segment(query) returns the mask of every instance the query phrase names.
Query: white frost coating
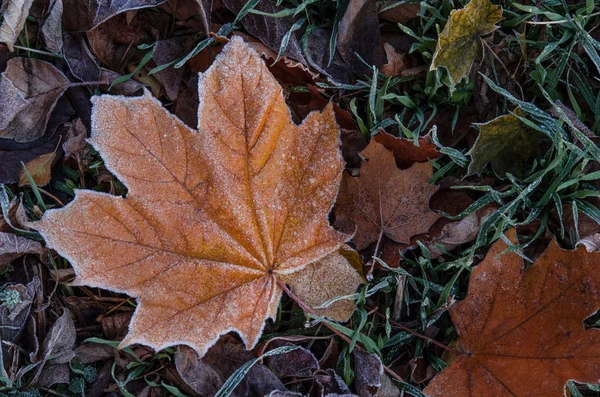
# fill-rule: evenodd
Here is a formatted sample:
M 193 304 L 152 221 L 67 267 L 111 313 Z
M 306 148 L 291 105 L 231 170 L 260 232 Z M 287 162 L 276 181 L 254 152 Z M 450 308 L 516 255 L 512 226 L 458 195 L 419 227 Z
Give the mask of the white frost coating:
M 135 312 L 130 325 L 129 332 L 121 347 L 134 343 L 142 343 L 157 349 L 180 344 L 186 344 L 202 355 L 218 340 L 219 336 L 232 331 L 238 333 L 248 348 L 254 347 L 263 331 L 267 319 L 274 319 L 282 291 L 276 284 L 274 277 L 266 274 L 267 266 L 273 265 L 288 264 L 290 266 L 279 270 L 274 268 L 275 274 L 291 274 L 299 271 L 311 263 L 301 262 L 308 256 L 312 262 L 321 259 L 341 246 L 349 237 L 341 235 L 330 241 L 320 233 L 335 233 L 334 229 L 328 223 L 326 213 L 322 215 L 324 203 L 332 197 L 328 203 L 330 212 L 339 189 L 343 163 L 339 148 L 340 144 L 339 127 L 335 124 L 332 105 L 328 105 L 322 116 L 317 112 L 311 112 L 299 128 L 292 122 L 290 109 L 286 106 L 280 88 L 272 102 L 267 106 L 264 118 L 257 126 L 248 127 L 249 123 L 257 122 L 256 111 L 262 109 L 262 104 L 255 109 L 253 114 L 248 113 L 243 120 L 231 120 L 225 128 L 236 128 L 235 123 L 242 121 L 246 123 L 243 129 L 238 127 L 244 135 L 247 147 L 262 144 L 261 135 L 266 130 L 265 136 L 275 130 L 283 118 L 288 117 L 283 122 L 288 123 L 298 130 L 304 126 L 305 130 L 299 138 L 313 142 L 326 144 L 325 151 L 319 152 L 319 146 L 314 152 L 319 153 L 314 164 L 309 161 L 314 153 L 301 146 L 303 152 L 290 155 L 292 164 L 277 173 L 283 175 L 299 169 L 303 172 L 298 180 L 294 196 L 289 196 L 292 184 L 276 185 L 273 195 L 274 200 L 282 195 L 284 199 L 268 204 L 275 212 L 274 217 L 258 208 L 259 215 L 267 217 L 267 227 L 282 227 L 281 232 L 285 231 L 287 216 L 278 220 L 277 213 L 287 208 L 293 216 L 309 214 L 313 205 L 319 217 L 309 217 L 303 225 L 309 225 L 302 229 L 290 228 L 288 239 L 292 236 L 298 249 L 291 251 L 294 255 L 278 257 L 278 247 L 272 252 L 273 257 L 267 258 L 267 254 L 259 252 L 257 257 L 254 251 L 260 250 L 251 245 L 248 250 L 244 234 L 240 236 L 226 235 L 232 226 L 218 224 L 223 221 L 218 214 L 214 220 L 206 215 L 207 210 L 202 206 L 193 209 L 195 196 L 189 191 L 187 196 L 182 198 L 176 195 L 179 191 L 173 193 L 173 201 L 153 201 L 148 197 L 135 192 L 148 187 L 142 187 L 132 181 L 139 179 L 139 174 L 151 168 L 156 169 L 160 166 L 171 173 L 171 179 L 163 181 L 155 174 L 149 176 L 153 179 L 149 184 L 156 183 L 181 184 L 181 191 L 190 189 L 187 183 L 189 155 L 197 155 L 204 160 L 212 163 L 202 162 L 202 166 L 213 164 L 222 165 L 210 157 L 215 155 L 210 149 L 209 143 L 210 134 L 197 134 L 197 130 L 190 129 L 178 118 L 165 110 L 160 101 L 155 98 L 145 88 L 142 97 L 109 96 L 93 97 L 92 126 L 92 133 L 89 141 L 105 160 L 107 168 L 131 190 L 126 199 L 119 198 L 103 193 L 84 192 L 86 197 L 98 199 L 98 203 L 91 201 L 101 209 L 106 211 L 102 206 L 104 200 L 112 202 L 110 209 L 117 211 L 113 220 L 109 219 L 107 223 L 113 222 L 129 232 L 135 241 L 130 243 L 129 237 L 120 240 L 116 237 L 113 246 L 119 249 L 124 244 L 136 244 L 141 240 L 152 241 L 137 252 L 127 252 L 135 260 L 123 265 L 126 266 L 153 261 L 157 263 L 159 255 L 187 255 L 187 259 L 175 260 L 169 257 L 170 262 L 164 268 L 152 267 L 152 265 L 143 269 L 153 278 L 143 281 L 143 290 L 135 290 L 136 286 L 120 288 L 109 282 L 108 277 L 114 277 L 108 274 L 123 264 L 118 261 L 117 266 L 107 270 L 105 278 L 97 277 L 98 273 L 94 268 L 94 263 L 88 259 L 94 256 L 81 254 L 69 248 L 74 255 L 59 246 L 61 244 L 53 244 L 58 252 L 72 263 L 76 274 L 86 284 L 129 295 L 138 298 L 139 306 Z M 244 258 L 249 258 L 246 266 L 242 266 L 237 262 L 224 262 L 202 257 L 202 249 L 196 250 L 201 253 L 196 256 L 193 251 L 194 247 L 188 247 L 183 242 L 183 252 L 177 241 L 165 243 L 161 237 L 178 238 L 177 233 L 170 233 L 171 228 L 181 227 L 188 234 L 193 234 L 195 229 L 189 226 L 205 221 L 207 225 L 197 224 L 201 230 L 199 235 L 186 236 L 194 243 L 202 241 L 203 233 L 212 228 L 218 228 L 206 233 L 207 238 L 216 236 L 218 240 L 229 244 L 230 250 Z M 204 107 L 209 105 L 203 100 L 203 89 L 207 89 L 208 79 L 218 65 L 224 62 L 234 46 L 244 45 L 245 51 L 253 56 L 259 57 L 255 51 L 247 47 L 239 37 L 234 37 L 217 58 L 209 70 L 199 77 L 199 95 L 200 99 L 198 129 L 202 124 L 201 114 Z M 196 328 L 210 331 L 210 335 L 204 335 L 200 342 L 198 334 L 194 335 L 188 330 L 193 330 L 189 323 L 169 322 L 169 319 L 187 316 L 189 311 L 190 319 L 199 317 L 197 311 L 214 308 L 217 304 L 221 313 L 214 314 L 211 325 L 201 325 Z M 138 141 L 131 139 L 128 145 L 118 145 L 122 135 L 109 135 L 114 131 L 122 130 L 125 137 L 128 127 L 144 128 L 148 120 L 142 119 L 157 113 L 157 108 L 161 110 L 159 119 L 146 135 L 142 132 L 130 135 Z M 82 192 L 77 191 L 75 200 L 62 210 L 49 211 L 39 225 L 49 222 L 59 223 L 58 216 L 79 206 Z M 235 268 L 239 274 L 236 280 L 226 281 L 235 284 L 227 291 L 221 288 L 224 281 L 218 279 L 218 275 L 225 274 Z M 256 158 L 245 161 L 255 161 L 255 164 L 245 163 L 248 169 L 258 170 L 256 175 L 262 174 L 263 167 L 269 165 L 270 157 L 261 164 L 260 151 Z M 235 216 L 241 213 L 241 217 L 232 217 L 234 222 L 246 221 L 247 211 L 234 203 L 230 207 L 224 207 Z M 145 223 L 132 226 L 135 216 L 147 214 L 151 215 L 145 220 L 154 232 L 143 233 L 139 230 Z M 159 327 L 152 327 L 148 313 L 161 311 L 166 315 Z M 141 159 L 137 169 L 122 168 L 123 157 L 129 161 L 127 156 Z M 191 267 L 206 266 L 205 271 L 214 269 L 216 273 L 212 273 L 212 277 L 199 278 L 200 272 L 190 271 Z M 248 235 L 262 233 L 256 213 L 253 226 L 248 223 Z M 180 289 L 175 288 L 191 282 L 197 283 L 196 291 L 187 290 L 188 294 L 183 297 Z M 91 229 L 93 238 L 106 239 L 106 228 L 99 224 L 96 231 Z M 324 175 L 330 175 L 334 177 L 320 178 L 325 187 L 321 186 L 314 191 L 307 189 L 318 182 L 321 175 L 321 169 Z M 250 295 L 246 301 L 240 298 L 243 291 L 264 292 L 261 296 Z M 186 164 L 184 178 L 179 173 L 178 168 L 182 155 Z M 262 181 L 255 182 L 247 181 L 248 189 L 260 189 Z M 206 167 L 220 177 L 225 175 L 226 169 Z M 170 150 L 163 159 L 163 143 L 168 143 L 167 148 L 176 147 L 177 151 Z M 40 232 L 49 241 L 54 241 L 51 230 Z M 194 213 L 175 214 L 173 208 L 183 210 L 195 209 Z M 269 284 L 255 284 L 260 287 L 245 287 L 261 280 L 268 280 Z M 310 134 L 310 127 L 318 128 L 322 135 Z M 199 137 L 198 141 L 186 141 L 186 135 Z M 155 304 L 160 297 L 166 303 L 164 308 Z M 182 217 L 171 220 L 168 225 L 163 221 L 174 215 Z M 180 301 L 175 302 L 166 300 L 168 296 L 176 296 Z M 299 212 L 295 214 L 293 206 L 297 197 Z M 316 200 L 313 204 L 305 205 L 306 198 Z M 288 161 L 280 148 L 278 153 L 284 161 Z M 133 216 L 123 221 L 122 217 L 131 215 L 126 211 L 133 211 Z M 274 121 L 267 118 L 272 109 L 274 113 Z M 160 129 L 172 125 L 168 123 L 173 123 L 173 131 Z M 304 173 L 316 176 L 304 180 Z M 194 189 L 206 180 L 200 178 Z M 243 85 L 251 95 L 251 86 Z M 180 284 L 181 274 L 188 276 Z M 107 112 L 115 109 L 112 119 Z M 297 234 L 307 229 L 309 235 Z M 273 189 L 274 184 L 266 184 L 269 189 Z M 304 189 L 302 194 L 310 193 L 306 196 L 301 195 L 300 188 Z M 148 280 L 152 281 L 153 285 L 145 285 Z M 177 224 L 178 219 L 183 219 L 184 223 Z M 76 232 L 80 232 L 76 226 L 71 228 Z M 316 227 L 315 231 L 310 230 L 311 224 Z M 254 133 L 248 141 L 249 131 Z M 257 264 L 262 264 L 262 270 L 258 269 Z M 228 123 L 217 119 L 216 123 Z M 154 144 L 148 138 L 157 139 Z M 333 145 L 334 138 L 337 144 L 334 150 Z M 262 80 L 258 79 L 260 86 L 262 90 Z M 256 199 L 255 195 L 251 194 L 250 199 Z M 308 255 L 299 248 L 309 251 Z M 173 158 L 175 153 L 179 154 L 178 158 Z M 220 194 L 213 190 L 210 194 Z M 90 228 L 89 223 L 82 228 Z M 288 136 L 286 145 L 291 142 Z M 284 133 L 295 137 L 288 131 Z M 194 305 L 188 307 L 190 300 Z M 264 235 L 260 234 L 260 238 L 264 240 Z M 335 127 L 336 136 L 332 135 Z M 255 71 L 254 78 L 259 75 Z M 118 126 L 120 122 L 125 128 Z M 132 258 L 124 258 L 127 262 Z M 160 144 L 157 150 L 156 142 Z M 96 218 L 97 223 L 102 218 Z M 155 320 L 161 322 L 161 317 Z M 264 69 L 264 62 L 260 65 Z M 273 79 L 271 75 L 266 79 Z M 156 132 L 157 136 L 150 136 Z M 157 274 L 155 268 L 160 269 Z M 227 326 L 233 322 L 234 326 Z M 147 109 L 149 114 L 142 110 Z M 326 165 L 329 160 L 331 165 Z M 186 338 L 186 332 L 190 337 Z

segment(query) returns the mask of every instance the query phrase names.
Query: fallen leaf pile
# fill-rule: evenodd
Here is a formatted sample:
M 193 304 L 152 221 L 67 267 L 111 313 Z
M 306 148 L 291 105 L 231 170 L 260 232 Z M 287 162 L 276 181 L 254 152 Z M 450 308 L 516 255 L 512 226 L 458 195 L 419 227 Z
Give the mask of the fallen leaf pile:
M 281 293 L 276 279 L 283 276 L 293 280 L 301 277 L 303 269 L 341 247 L 347 237 L 329 226 L 327 215 L 336 196 L 343 167 L 339 153 L 338 129 L 330 106 L 322 113 L 312 113 L 299 127 L 292 123 L 279 86 L 256 53 L 235 37 L 200 80 L 199 132 L 191 130 L 170 114 L 147 92 L 140 98 L 102 96 L 94 100 L 92 142 L 110 168 L 129 188 L 126 199 L 81 190 L 67 208 L 47 212 L 42 220 L 34 224 L 50 246 L 70 260 L 77 274 L 75 284 L 94 286 L 125 293 L 137 298 L 138 306 L 122 346 L 140 343 L 159 349 L 182 343 L 191 346 L 202 356 L 221 334 L 236 330 L 250 349 L 257 343 L 267 318 L 274 318 Z M 319 282 L 342 286 L 351 294 L 360 282 L 359 276 L 351 282 L 334 271 Z

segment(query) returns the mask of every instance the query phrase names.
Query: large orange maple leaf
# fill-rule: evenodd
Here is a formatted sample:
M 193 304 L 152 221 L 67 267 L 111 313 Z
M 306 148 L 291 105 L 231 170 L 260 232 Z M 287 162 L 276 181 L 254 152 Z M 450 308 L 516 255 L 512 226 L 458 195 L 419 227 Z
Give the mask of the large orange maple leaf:
M 449 367 L 436 376 L 424 391 L 430 397 L 476 396 L 524 396 L 564 396 L 566 381 L 597 382 L 600 378 L 600 330 L 584 328 L 584 320 L 600 308 L 600 254 L 587 252 L 583 247 L 573 251 L 562 250 L 555 240 L 529 269 L 525 268 L 522 258 L 515 252 L 501 254 L 509 246 L 500 240 L 491 247 L 484 261 L 475 268 L 471 276 L 467 298 L 451 307 L 450 313 L 459 335 L 458 354 Z M 514 241 L 514 233 L 510 232 L 509 238 Z
M 348 237 L 330 227 L 327 217 L 337 194 L 343 168 L 339 147 L 339 131 L 330 105 L 323 113 L 311 113 L 299 127 L 292 122 L 280 87 L 257 54 L 239 38 L 233 38 L 207 72 L 200 76 L 199 131 L 191 130 L 169 113 L 147 92 L 141 97 L 99 96 L 94 99 L 91 143 L 99 151 L 107 167 L 129 188 L 127 198 L 80 190 L 71 204 L 62 209 L 50 211 L 35 225 L 50 246 L 70 260 L 77 274 L 75 284 L 93 286 L 125 293 L 137 298 L 138 306 L 122 346 L 140 342 L 158 349 L 177 344 L 188 344 L 202 356 L 221 334 L 236 330 L 249 348 L 255 346 L 267 318 L 274 318 L 281 293 L 276 277 L 284 275 L 289 279 L 308 265 L 338 250 Z M 349 283 L 353 293 L 361 278 L 343 279 L 343 272 L 334 283 Z

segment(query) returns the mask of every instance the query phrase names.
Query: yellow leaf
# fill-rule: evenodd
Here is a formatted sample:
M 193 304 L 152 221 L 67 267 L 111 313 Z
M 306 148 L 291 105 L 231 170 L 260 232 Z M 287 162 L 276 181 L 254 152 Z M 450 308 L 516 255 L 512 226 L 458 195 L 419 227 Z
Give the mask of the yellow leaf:
M 178 344 L 188 344 L 202 356 L 221 334 L 236 330 L 250 349 L 257 343 L 266 319 L 275 317 L 281 293 L 278 283 L 282 276 L 292 279 L 307 266 L 337 251 L 349 237 L 330 227 L 327 216 L 337 194 L 343 168 L 339 145 L 339 132 L 331 105 L 321 113 L 312 112 L 299 127 L 293 123 L 280 87 L 256 52 L 252 50 L 238 37 L 234 37 L 207 72 L 199 77 L 199 131 L 191 130 L 169 113 L 146 91 L 143 97 L 99 96 L 94 99 L 91 143 L 102 156 L 107 167 L 128 186 L 126 199 L 89 191 L 78 191 L 73 202 L 63 209 L 50 211 L 35 225 L 50 246 L 71 261 L 77 275 L 75 284 L 93 286 L 129 294 L 138 299 L 138 306 L 122 346 L 139 343 L 159 349 Z M 345 272 L 331 283 L 347 283 Z
M 502 19 L 502 7 L 493 5 L 489 0 L 472 0 L 465 8 L 452 11 L 442 32 L 439 36 L 431 67 L 431 71 L 441 66 L 447 69 L 451 84 L 455 85 L 468 76 L 475 59 L 482 59 L 483 50 L 481 41 L 483 36 L 490 34 L 497 29 L 496 23 Z

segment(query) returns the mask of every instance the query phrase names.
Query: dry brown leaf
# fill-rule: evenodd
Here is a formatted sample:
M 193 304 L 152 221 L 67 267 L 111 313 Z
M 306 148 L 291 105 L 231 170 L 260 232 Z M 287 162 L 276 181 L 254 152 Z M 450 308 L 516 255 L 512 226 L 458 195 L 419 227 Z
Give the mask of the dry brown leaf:
M 388 43 L 384 43 L 384 48 L 387 59 L 387 63 L 384 64 L 381 69 L 382 73 L 389 77 L 394 77 L 400 75 L 406 68 L 404 58 L 404 54 L 398 53 L 392 45 Z
M 398 164 L 401 168 L 407 168 L 416 162 L 425 162 L 431 159 L 435 159 L 441 155 L 441 153 L 437 151 L 437 146 L 433 143 L 429 134 L 418 138 L 418 146 L 411 140 L 404 138 L 395 137 L 381 128 L 375 137 L 376 141 L 384 145 L 393 152 Z
M 484 261 L 475 268 L 471 276 L 467 298 L 451 307 L 450 313 L 460 339 L 457 346 L 458 354 L 449 367 L 436 376 L 424 391 L 429 396 L 551 396 L 565 395 L 565 382 L 572 379 L 579 382 L 597 382 L 600 371 L 600 332 L 596 329 L 584 329 L 584 320 L 600 308 L 600 254 L 588 252 L 583 248 L 573 251 L 562 250 L 555 240 L 531 267 L 526 269 L 520 255 L 514 252 L 501 254 L 508 246 L 504 241 L 498 240 L 489 251 Z M 514 242 L 514 232 L 510 232 L 507 237 Z
M 14 260 L 26 254 L 33 254 L 42 255 L 44 251 L 40 243 L 18 235 L 10 233 L 0 232 L 0 269 L 4 269 L 5 265 L 9 264 Z
M 87 131 L 85 126 L 81 119 L 82 118 L 76 118 L 73 122 L 69 123 L 69 129 L 62 147 L 65 153 L 66 157 L 76 158 L 80 154 L 87 148 Z
M 275 24 L 273 19 L 267 16 L 250 13 L 241 20 L 242 25 L 248 33 L 257 38 L 272 50 L 278 53 L 283 39 L 287 35 L 294 24 L 294 19 L 290 16 L 277 18 Z M 306 64 L 306 61 L 303 55 L 300 37 L 297 32 L 292 31 L 288 38 L 287 46 L 283 52 L 284 56 Z M 260 1 L 254 9 L 266 13 L 276 13 L 285 10 L 285 7 L 268 1 Z M 247 4 L 247 0 L 221 0 L 224 6 L 232 12 L 237 15 L 241 10 Z
M 42 32 L 47 48 L 57 53 L 62 53 L 63 48 L 62 25 L 61 25 L 63 9 L 63 5 L 62 0 L 54 0 L 51 6 L 51 10 L 42 27 Z
M 419 3 L 407 3 L 397 2 L 390 8 L 380 13 L 379 16 L 381 19 L 386 20 L 391 22 L 404 24 L 414 18 L 418 17 L 421 6 Z
M 258 55 L 239 38 L 233 38 L 200 81 L 199 132 L 191 130 L 170 114 L 147 92 L 140 98 L 101 96 L 94 99 L 92 134 L 91 142 L 102 156 L 107 167 L 125 183 L 129 190 L 126 199 L 88 191 L 78 191 L 75 200 L 64 209 L 49 211 L 35 226 L 53 248 L 70 260 L 77 274 L 75 285 L 89 285 L 126 293 L 138 299 L 138 306 L 122 346 L 139 343 L 159 348 L 186 343 L 202 355 L 223 334 L 235 329 L 249 348 L 257 343 L 266 319 L 274 317 L 281 294 L 276 278 L 299 272 L 308 265 L 339 249 L 348 237 L 330 227 L 327 216 L 337 193 L 343 167 L 339 146 L 339 131 L 330 105 L 323 113 L 311 113 L 299 127 L 292 123 L 281 89 Z
M 29 10 L 34 0 L 7 0 L 2 3 L 0 10 L 2 14 L 2 23 L 0 26 L 0 42 L 6 43 L 10 51 L 15 51 L 13 46 L 23 28 L 29 14 Z
M 385 52 L 381 40 L 378 17 L 378 5 L 376 1 L 368 0 L 350 0 L 345 11 L 344 15 L 340 21 L 336 47 L 349 70 L 361 77 L 365 74 L 369 74 L 373 71 L 366 64 L 375 66 L 380 69 L 385 61 Z
M 364 283 L 364 280 L 347 258 L 351 254 L 341 251 L 333 253 L 318 261 L 307 266 L 301 271 L 288 275 L 282 275 L 282 279 L 303 302 L 316 309 L 317 314 L 331 317 L 341 321 L 347 321 L 351 316 L 355 308 L 354 300 L 343 299 L 330 303 L 328 302 L 334 298 L 353 294 L 360 284 Z M 344 280 L 343 284 L 338 280 Z
M 24 168 L 21 168 L 19 175 L 19 186 L 30 186 L 30 182 L 24 169 L 26 169 L 37 186 L 45 186 L 50 182 L 51 176 L 51 169 L 56 156 L 56 152 L 52 152 L 41 155 L 34 159 L 26 163 Z
M 69 11 L 63 14 L 63 28 L 68 31 L 72 31 L 81 32 L 90 30 L 114 16 L 129 10 L 135 10 L 147 7 L 153 7 L 165 1 L 166 0 L 113 0 L 109 2 L 102 0 L 90 0 L 86 1 L 74 0 L 63 0 L 64 9 Z
M 435 185 L 431 185 L 426 181 L 432 176 L 432 166 L 428 163 L 417 163 L 407 170 L 399 170 L 396 166 L 393 154 L 382 145 L 373 139 L 361 154 L 364 158 L 359 177 L 354 178 L 345 174 L 337 204 L 335 226 L 344 232 L 352 233 L 356 230 L 353 240 L 358 250 L 364 249 L 384 235 L 395 241 L 408 243 L 411 236 L 426 232 L 439 216 L 430 211 L 428 203 L 431 196 L 436 190 Z
M 0 77 L 0 89 L 9 88 L 9 90 L 0 92 L 0 113 L 4 113 L 5 120 L 11 120 L 7 123 L 1 122 L 6 127 L 0 130 L 0 138 L 12 139 L 18 142 L 30 142 L 41 137 L 44 133 L 51 113 L 59 98 L 68 87 L 69 82 L 63 73 L 47 62 L 31 58 L 13 58 L 8 62 L 6 71 Z

